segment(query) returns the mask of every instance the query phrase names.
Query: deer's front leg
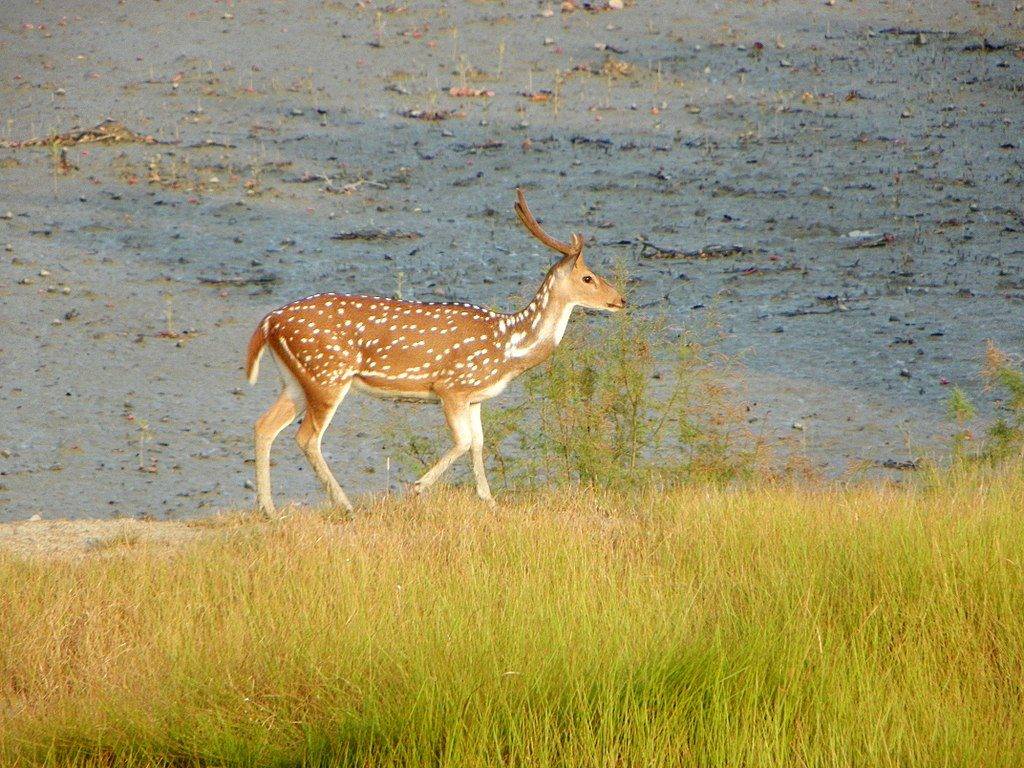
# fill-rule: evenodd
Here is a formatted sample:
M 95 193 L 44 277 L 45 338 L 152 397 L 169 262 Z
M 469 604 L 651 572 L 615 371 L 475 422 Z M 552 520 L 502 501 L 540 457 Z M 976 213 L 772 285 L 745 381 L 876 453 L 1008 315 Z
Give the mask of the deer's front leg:
M 452 463 L 468 451 L 472 444 L 473 431 L 471 413 L 471 406 L 463 400 L 448 398 L 442 398 L 442 404 L 447 422 L 451 432 L 454 445 L 441 459 L 413 484 L 412 493 L 417 495 L 430 486 L 449 468 Z
M 469 406 L 472 431 L 472 441 L 471 446 L 472 450 L 473 468 L 478 496 L 491 506 L 495 505 L 485 472 L 483 457 L 483 447 L 484 443 L 481 416 L 481 403 L 474 403 Z

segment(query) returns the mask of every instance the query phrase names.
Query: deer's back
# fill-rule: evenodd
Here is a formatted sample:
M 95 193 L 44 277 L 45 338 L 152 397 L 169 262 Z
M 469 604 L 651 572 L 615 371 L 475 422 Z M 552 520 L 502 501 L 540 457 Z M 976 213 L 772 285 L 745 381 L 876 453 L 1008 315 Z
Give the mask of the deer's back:
M 458 303 L 420 302 L 356 295 L 325 293 L 300 299 L 271 312 L 263 321 L 264 334 L 277 355 L 300 367 L 308 377 L 321 386 L 341 385 L 354 377 L 369 388 L 387 394 L 422 394 L 447 389 L 471 389 L 490 386 L 501 378 L 506 342 L 506 316 L 474 305 Z

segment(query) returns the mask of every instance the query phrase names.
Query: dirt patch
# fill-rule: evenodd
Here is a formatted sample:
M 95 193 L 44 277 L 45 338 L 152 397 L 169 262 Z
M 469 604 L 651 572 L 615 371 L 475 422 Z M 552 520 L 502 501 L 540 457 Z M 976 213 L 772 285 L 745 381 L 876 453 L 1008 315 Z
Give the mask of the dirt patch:
M 114 519 L 110 520 L 34 520 L 0 525 L 0 550 L 21 557 L 72 558 L 88 555 L 108 555 L 144 548 L 151 552 L 153 548 L 170 549 L 196 539 L 203 531 L 179 522 L 142 521 L 134 519 Z

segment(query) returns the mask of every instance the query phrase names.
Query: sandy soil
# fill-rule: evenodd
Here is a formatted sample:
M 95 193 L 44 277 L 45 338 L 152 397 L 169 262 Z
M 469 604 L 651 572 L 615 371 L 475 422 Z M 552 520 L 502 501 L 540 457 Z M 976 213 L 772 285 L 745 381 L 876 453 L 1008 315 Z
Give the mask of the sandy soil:
M 647 311 L 668 313 L 676 327 L 701 324 L 712 306 L 726 320 L 728 351 L 746 356 L 755 428 L 794 445 L 829 473 L 940 446 L 949 383 L 983 397 L 977 373 L 986 338 L 1017 354 L 1024 349 L 1024 214 L 1020 192 L 1024 154 L 1024 12 L 1012 2 L 637 2 L 621 10 L 564 12 L 546 2 L 131 2 L 120 4 L 9 0 L 0 9 L 0 140 L 22 141 L 114 119 L 152 142 L 71 144 L 64 157 L 47 146 L 0 148 L 0 517 L 194 516 L 250 503 L 250 424 L 272 398 L 272 374 L 249 391 L 240 372 L 245 343 L 258 318 L 278 304 L 322 289 L 470 299 L 504 308 L 533 290 L 550 258 L 518 228 L 511 213 L 512 189 L 522 184 L 552 230 L 583 229 L 591 238 L 589 262 L 606 271 L 621 258 L 631 269 L 630 299 Z M 344 404 L 324 447 L 343 485 L 353 492 L 383 489 L 389 449 L 380 426 L 396 406 L 354 398 Z M 315 482 L 289 439 L 280 441 L 274 477 L 280 498 L 317 499 Z M 415 238 L 336 240 L 332 236 L 360 229 L 417 234 Z M 493 91 L 494 96 L 452 97 L 451 86 Z M 692 256 L 713 243 L 740 247 L 712 256 Z M 413 417 L 440 426 L 440 413 L 420 407 Z M 656 259 L 641 239 L 675 255 Z
M 0 524 L 0 553 L 9 553 L 21 558 L 74 559 L 85 556 L 105 556 L 143 549 L 148 553 L 160 550 L 173 551 L 203 535 L 207 529 L 192 527 L 181 521 L 143 521 L 132 518 L 115 519 L 27 520 Z

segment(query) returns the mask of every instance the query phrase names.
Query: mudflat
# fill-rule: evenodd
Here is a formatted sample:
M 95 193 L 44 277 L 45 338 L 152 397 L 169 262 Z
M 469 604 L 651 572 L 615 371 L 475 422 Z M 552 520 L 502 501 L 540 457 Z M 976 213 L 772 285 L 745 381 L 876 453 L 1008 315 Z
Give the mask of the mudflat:
M 520 229 L 512 212 L 513 189 L 521 185 L 549 231 L 586 233 L 588 262 L 606 275 L 620 261 L 629 271 L 628 297 L 643 312 L 666 314 L 675 329 L 722 321 L 725 351 L 745 361 L 752 427 L 833 475 L 942 448 L 950 429 L 944 414 L 950 385 L 986 399 L 978 372 L 988 338 L 1012 353 L 1024 352 L 1024 11 L 1012 2 L 645 2 L 564 12 L 557 3 L 314 2 L 90 4 L 9 0 L 0 20 L 0 518 L 190 517 L 251 504 L 251 425 L 277 389 L 271 365 L 251 390 L 241 372 L 247 338 L 266 310 L 323 290 L 457 300 L 511 309 L 534 290 L 551 258 Z M 345 489 L 357 493 L 400 487 L 382 427 L 401 406 L 352 397 L 344 403 L 325 442 L 325 453 Z M 315 480 L 289 440 L 276 446 L 275 489 L 282 499 L 319 499 Z M 410 418 L 436 424 L 443 451 L 440 411 L 413 408 Z M 604 322 L 578 314 L 572 323 Z

